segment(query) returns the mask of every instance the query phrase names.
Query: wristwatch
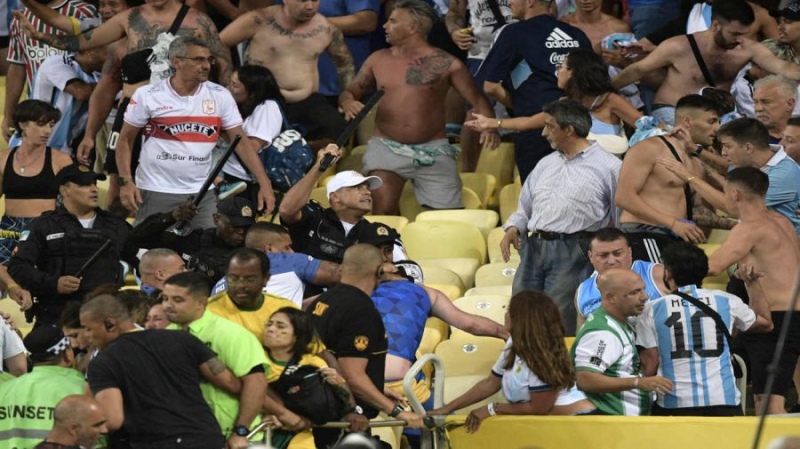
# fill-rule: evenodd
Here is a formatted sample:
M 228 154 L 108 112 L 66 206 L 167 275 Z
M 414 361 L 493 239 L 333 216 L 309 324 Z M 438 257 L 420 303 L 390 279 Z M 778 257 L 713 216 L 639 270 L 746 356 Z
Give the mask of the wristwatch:
M 392 410 L 388 415 L 393 418 L 398 416 L 400 414 L 406 410 L 401 406 L 399 404 L 395 404 L 393 409 Z
M 690 153 L 690 156 L 695 157 L 699 157 L 699 156 L 702 152 L 704 149 L 704 147 L 702 145 L 698 144 L 697 143 L 695 151 Z
M 119 186 L 123 186 L 129 183 L 133 182 L 133 181 L 132 177 L 118 177 L 117 180 L 117 185 Z
M 247 427 L 240 425 L 238 425 L 233 428 L 233 433 L 238 436 L 245 437 L 250 433 L 250 431 Z
M 360 405 L 355 405 L 355 406 L 347 411 L 346 414 L 353 413 L 355 413 L 359 415 L 363 415 L 364 413 L 362 407 L 358 406 Z

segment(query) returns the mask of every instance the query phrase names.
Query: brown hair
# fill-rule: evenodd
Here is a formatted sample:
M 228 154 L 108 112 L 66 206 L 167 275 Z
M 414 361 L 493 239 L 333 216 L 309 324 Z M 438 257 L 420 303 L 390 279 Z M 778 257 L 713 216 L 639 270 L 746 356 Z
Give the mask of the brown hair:
M 515 357 L 519 356 L 533 373 L 554 389 L 571 388 L 575 382 L 574 369 L 565 344 L 564 337 L 565 332 L 559 310 L 552 299 L 544 293 L 530 290 L 518 293 L 511 298 L 507 312 L 510 318 L 510 332 L 512 344 L 505 361 L 505 370 L 513 367 Z

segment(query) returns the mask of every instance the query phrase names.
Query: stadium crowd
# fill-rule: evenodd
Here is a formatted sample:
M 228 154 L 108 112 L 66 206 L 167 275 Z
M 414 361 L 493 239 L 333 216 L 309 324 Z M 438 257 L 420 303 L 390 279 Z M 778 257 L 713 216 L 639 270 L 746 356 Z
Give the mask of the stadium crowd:
M 0 229 L 0 287 L 26 318 L 0 320 L 0 446 L 11 448 L 245 448 L 262 437 L 254 428 L 268 419 L 274 448 L 336 448 L 342 432 L 317 425 L 331 420 L 348 422 L 347 433 L 370 435 L 370 418 L 401 419 L 408 444 L 417 448 L 424 416 L 467 411 L 466 430 L 478 432 L 482 421 L 496 415 L 742 416 L 741 366 L 747 366 L 756 409 L 783 415 L 800 380 L 800 323 L 791 319 L 800 263 L 800 0 L 778 2 L 733 0 L 11 0 L 0 6 L 0 49 L 5 101 L 0 130 L 9 147 L 0 150 L 0 190 L 4 203 Z M 425 268 L 409 257 L 401 231 L 369 217 L 398 215 L 406 181 L 424 210 L 464 209 L 462 172 L 475 172 L 480 156 L 512 141 L 519 192 L 516 211 L 504 221 L 499 253 L 515 269 L 504 322 L 464 311 L 425 281 Z M 412 410 L 402 388 L 432 316 L 465 333 L 505 340 L 490 373 L 436 409 L 429 374 L 413 378 L 413 392 L 426 411 Z M 344 140 L 377 99 L 373 128 L 356 171 L 337 164 L 356 154 Z M 768 369 L 782 328 L 789 329 L 770 391 Z M 296 399 L 310 377 L 318 380 L 314 394 L 336 397 L 320 406 L 319 396 Z M 726 239 L 707 245 L 711 230 L 725 230 Z M 473 406 L 502 391 L 503 401 Z M 324 205 L 312 199 L 318 187 L 324 189 Z M 728 285 L 709 282 L 723 275 Z

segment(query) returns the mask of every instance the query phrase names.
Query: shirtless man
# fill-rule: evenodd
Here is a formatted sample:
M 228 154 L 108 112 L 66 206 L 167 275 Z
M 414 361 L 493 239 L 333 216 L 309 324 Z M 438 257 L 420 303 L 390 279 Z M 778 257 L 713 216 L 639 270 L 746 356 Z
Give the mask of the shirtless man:
M 797 282 L 797 268 L 800 264 L 800 242 L 791 223 L 782 214 L 766 209 L 765 198 L 769 184 L 767 175 L 754 167 L 740 167 L 729 172 L 726 177 L 725 192 L 729 208 L 740 217 L 740 223 L 734 227 L 727 239 L 709 259 L 709 275 L 717 274 L 738 262 L 740 266 L 737 275 L 746 274 L 749 279 L 761 278 L 748 284 L 747 289 L 750 296 L 763 294 L 769 305 L 775 329 L 769 334 L 744 335 L 744 342 L 750 358 L 756 410 L 760 411 L 765 400 L 763 396 L 767 373 L 767 367 L 771 362 L 776 343 L 786 311 L 790 306 L 792 293 Z M 793 320 L 782 354 L 773 391 L 768 400 L 767 414 L 785 414 L 785 397 L 792 384 L 792 377 L 800 352 L 800 323 Z
M 340 96 L 339 103 L 349 120 L 364 107 L 358 100 L 377 86 L 386 92 L 378 107 L 374 137 L 370 139 L 364 158 L 364 170 L 383 179 L 383 185 L 373 192 L 373 214 L 399 214 L 398 203 L 405 179 L 414 179 L 415 194 L 420 205 L 435 209 L 464 208 L 461 199 L 462 185 L 456 169 L 457 149 L 449 144 L 445 136 L 445 97 L 451 85 L 480 113 L 494 117 L 493 110 L 472 79 L 466 67 L 451 55 L 427 43 L 426 36 L 437 16 L 433 9 L 421 0 L 402 0 L 397 2 L 384 28 L 391 47 L 372 54 L 365 62 L 355 79 Z M 499 135 L 493 130 L 481 132 L 480 143 L 491 148 L 497 147 Z
M 561 20 L 582 30 L 590 40 L 595 52 L 601 53 L 601 48 L 600 46 L 602 39 L 614 33 L 630 33 L 631 30 L 628 24 L 608 14 L 602 12 L 602 0 L 577 0 L 575 12 L 564 16 Z
M 628 234 L 634 259 L 656 262 L 660 262 L 660 249 L 678 239 L 699 243 L 705 240 L 705 235 L 695 222 L 716 227 L 730 228 L 733 224 L 706 210 L 701 217 L 693 217 L 694 205 L 688 183 L 656 162 L 657 158 L 678 159 L 694 173 L 702 173 L 702 166 L 699 160 L 691 155 L 697 151 L 695 145 L 710 146 L 719 128 L 719 116 L 714 102 L 700 95 L 689 95 L 678 101 L 674 120 L 688 133 L 689 143 L 675 137 L 653 137 L 638 143 L 625 157 L 620 174 L 615 203 L 623 209 L 619 227 Z
M 319 93 L 318 57 L 324 50 L 329 54 L 336 68 L 339 86 L 348 86 L 354 75 L 354 61 L 345 43 L 342 31 L 318 12 L 319 2 L 315 0 L 286 0 L 281 4 L 253 10 L 239 17 L 222 31 L 220 36 L 225 45 L 230 47 L 249 40 L 244 64 L 260 65 L 270 69 L 276 78 L 286 103 L 286 112 L 289 122 L 302 124 L 308 132 L 306 138 L 312 141 L 312 147 L 319 148 L 336 139 L 346 124 L 340 113 Z
M 762 44 L 745 39 L 752 27 L 754 16 L 751 6 L 744 0 L 727 0 L 715 5 L 712 14 L 713 22 L 709 30 L 689 35 L 695 39 L 702 59 L 708 68 L 708 77 L 704 75 L 692 51 L 687 35 L 676 36 L 665 41 L 644 59 L 625 68 L 613 81 L 614 87 L 620 88 L 638 80 L 648 73 L 666 67 L 668 74 L 656 93 L 652 115 L 671 125 L 674 107 L 680 97 L 697 92 L 703 87 L 710 85 L 728 91 L 737 74 L 750 60 L 769 72 L 782 75 L 795 80 L 800 79 L 800 66 L 778 58 Z

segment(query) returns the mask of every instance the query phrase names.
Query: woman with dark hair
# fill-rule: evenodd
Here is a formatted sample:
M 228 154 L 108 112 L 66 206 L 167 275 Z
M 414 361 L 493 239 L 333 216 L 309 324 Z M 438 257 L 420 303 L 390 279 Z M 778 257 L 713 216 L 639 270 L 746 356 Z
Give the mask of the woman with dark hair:
M 314 347 L 318 339 L 312 322 L 302 310 L 291 307 L 283 307 L 275 312 L 266 324 L 263 344 L 266 351 L 269 366 L 266 379 L 269 385 L 278 381 L 287 365 L 294 360 L 298 360 L 297 365 L 310 365 L 318 367 L 323 379 L 328 383 L 339 389 L 341 394 L 348 397 L 348 404 L 355 404 L 349 390 L 344 388 L 345 380 L 332 368 L 328 367 L 323 359 L 309 351 L 309 347 Z M 274 432 L 273 447 L 285 447 L 289 443 L 292 449 L 315 448 L 314 438 L 310 430 L 305 430 L 294 435 L 279 431 Z M 283 413 L 271 409 L 283 424 L 289 423 L 293 426 L 301 421 L 305 422 L 304 428 L 310 427 L 310 423 L 307 418 L 299 416 L 293 412 L 284 408 Z M 268 394 L 275 402 L 283 402 L 273 391 L 269 389 Z
M 0 281 L 11 297 L 25 310 L 32 305 L 30 294 L 15 283 L 7 273 L 6 267 L 20 234 L 31 221 L 45 212 L 55 210 L 59 187 L 55 174 L 72 163 L 70 156 L 65 153 L 48 147 L 47 143 L 55 125 L 61 116 L 60 111 L 48 103 L 37 100 L 26 100 L 17 105 L 12 117 L 15 133 L 20 139 L 20 144 L 15 148 L 0 150 L 0 195 L 4 196 L 5 207 L 4 214 L 0 220 Z
M 283 111 L 284 101 L 277 83 L 271 71 L 267 67 L 252 65 L 244 65 L 235 70 L 232 74 L 229 87 L 244 121 L 243 129 L 260 150 L 269 145 L 275 137 L 281 133 L 283 125 Z M 221 200 L 230 195 L 242 194 L 245 198 L 253 200 L 258 192 L 253 186 L 254 179 L 236 156 L 232 155 L 223 168 L 223 182 L 219 186 L 219 195 Z
M 559 67 L 556 73 L 558 80 L 558 87 L 565 91 L 567 98 L 581 102 L 591 112 L 592 122 L 591 132 L 596 135 L 605 135 L 624 136 L 622 129 L 623 122 L 633 127 L 642 114 L 613 89 L 608 73 L 608 69 L 601 56 L 589 50 L 577 50 L 570 53 Z M 465 123 L 469 126 L 480 131 L 497 128 L 522 131 L 544 127 L 544 113 L 539 113 L 530 117 L 521 117 L 499 120 L 474 113 L 475 119 Z
M 494 403 L 472 410 L 466 420 L 467 432 L 476 432 L 485 417 L 497 415 L 578 415 L 591 412 L 595 407 L 575 385 L 575 373 L 564 339 L 564 329 L 558 308 L 550 297 L 539 291 L 524 291 L 511 298 L 505 317 L 505 325 L 511 336 L 489 375 L 466 392 L 443 407 L 429 411 L 428 415 L 446 415 L 487 398 L 501 389 L 508 403 Z

